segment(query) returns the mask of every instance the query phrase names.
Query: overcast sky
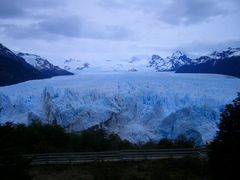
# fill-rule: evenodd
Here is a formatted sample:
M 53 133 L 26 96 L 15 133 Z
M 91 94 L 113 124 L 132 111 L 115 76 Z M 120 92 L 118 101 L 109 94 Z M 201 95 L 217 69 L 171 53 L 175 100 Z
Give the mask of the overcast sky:
M 56 62 L 68 58 L 74 58 L 91 61 L 110 59 L 116 60 L 127 59 L 135 55 L 149 55 L 156 53 L 165 56 L 171 52 L 178 49 L 190 54 L 193 53 L 201 53 L 217 49 L 222 49 L 229 46 L 236 47 L 240 47 L 240 0 L 0 0 L 0 42 L 14 50 L 38 54 Z

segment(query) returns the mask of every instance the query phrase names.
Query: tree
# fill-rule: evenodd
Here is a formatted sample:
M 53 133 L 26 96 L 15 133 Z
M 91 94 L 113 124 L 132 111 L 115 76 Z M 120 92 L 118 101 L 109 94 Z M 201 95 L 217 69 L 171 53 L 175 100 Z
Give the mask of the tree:
M 24 125 L 15 125 L 9 122 L 4 125 L 0 124 L 0 179 L 5 180 L 10 180 L 21 179 L 30 180 L 31 178 L 28 172 L 30 161 L 22 157 L 21 153 L 23 149 L 21 146 L 22 132 L 26 129 Z
M 233 179 L 239 176 L 240 150 L 240 92 L 237 97 L 232 104 L 226 105 L 225 109 L 221 115 L 221 119 L 219 125 L 218 124 L 219 129 L 215 138 L 210 145 L 209 160 L 210 167 L 214 174 L 217 179 Z

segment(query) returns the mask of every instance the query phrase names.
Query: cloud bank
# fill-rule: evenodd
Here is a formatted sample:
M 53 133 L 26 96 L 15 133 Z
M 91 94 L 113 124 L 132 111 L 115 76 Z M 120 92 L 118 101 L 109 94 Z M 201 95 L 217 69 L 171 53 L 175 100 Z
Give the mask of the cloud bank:
M 240 33 L 239 31 L 240 25 L 239 21 L 240 15 L 238 8 L 240 5 L 240 0 L 224 0 L 220 1 L 214 0 L 119 0 L 28 0 L 0 0 L 0 35 L 1 43 L 5 44 L 11 48 L 18 50 L 25 50 L 49 57 L 53 59 L 61 59 L 73 56 L 77 58 L 91 59 L 119 59 L 128 58 L 132 55 L 157 53 L 161 54 L 168 53 L 178 48 L 187 51 L 199 52 L 206 48 L 202 46 L 218 48 L 232 45 L 239 46 Z M 65 49 L 60 54 L 59 50 Z

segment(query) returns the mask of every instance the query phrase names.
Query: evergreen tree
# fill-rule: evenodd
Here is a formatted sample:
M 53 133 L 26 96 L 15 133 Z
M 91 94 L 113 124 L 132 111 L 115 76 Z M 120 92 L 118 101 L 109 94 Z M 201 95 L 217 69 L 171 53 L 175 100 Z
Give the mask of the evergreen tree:
M 240 154 L 240 99 L 240 92 L 237 97 L 232 104 L 227 105 L 225 109 L 221 115 L 221 120 L 219 126 L 219 130 L 214 140 L 210 145 L 209 160 L 211 168 L 214 174 L 217 179 L 236 179 L 233 177 L 239 177 L 240 171 L 239 172 Z

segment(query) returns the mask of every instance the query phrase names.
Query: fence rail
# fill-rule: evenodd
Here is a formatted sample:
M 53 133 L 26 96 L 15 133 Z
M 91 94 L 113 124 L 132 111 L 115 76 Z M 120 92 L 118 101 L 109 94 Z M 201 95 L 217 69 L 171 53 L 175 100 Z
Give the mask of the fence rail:
M 185 149 L 165 149 L 131 150 L 112 151 L 100 152 L 90 152 L 68 153 L 55 153 L 41 154 L 25 155 L 25 157 L 31 159 L 31 165 L 59 165 L 78 164 L 90 162 L 103 161 L 110 161 L 145 160 L 151 160 L 160 159 L 175 158 L 194 157 L 207 158 L 207 149 L 205 148 L 189 148 Z

